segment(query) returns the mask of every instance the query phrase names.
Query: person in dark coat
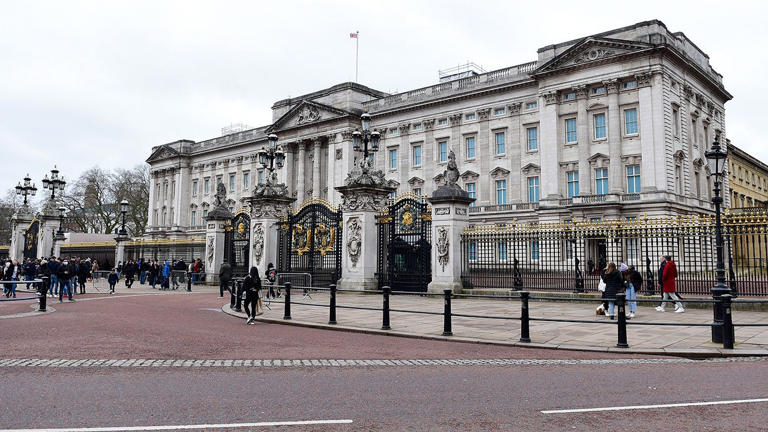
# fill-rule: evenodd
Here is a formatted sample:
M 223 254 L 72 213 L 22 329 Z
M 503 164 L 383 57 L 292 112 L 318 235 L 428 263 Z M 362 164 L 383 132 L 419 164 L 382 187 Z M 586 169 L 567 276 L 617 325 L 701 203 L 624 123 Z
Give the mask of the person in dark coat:
M 59 302 L 63 302 L 63 296 L 65 289 L 67 290 L 68 300 L 71 301 L 75 301 L 72 297 L 74 287 L 72 285 L 72 279 L 74 275 L 74 268 L 73 264 L 68 261 L 70 260 L 65 260 L 61 262 L 58 268 L 57 274 L 59 281 Z
M 625 291 L 625 282 L 621 272 L 617 268 L 615 263 L 609 262 L 604 272 L 601 277 L 606 286 L 604 293 L 606 298 L 608 299 L 609 309 L 604 314 L 612 319 L 615 317 L 614 312 L 615 298 L 617 293 Z
M 255 316 L 264 312 L 262 311 L 260 305 L 260 298 L 261 282 L 257 267 L 253 266 L 250 270 L 249 274 L 243 279 L 242 286 L 245 296 L 244 308 L 247 316 L 248 315 L 247 324 L 255 324 Z M 251 306 L 249 310 L 249 305 Z
M 125 274 L 125 286 L 130 289 L 134 281 L 135 275 L 137 271 L 137 267 L 135 263 L 130 259 L 124 266 L 123 271 L 124 276 Z
M 680 298 L 676 295 L 676 287 L 675 280 L 678 274 L 676 268 L 676 264 L 669 255 L 665 257 L 666 261 L 666 264 L 663 269 L 662 276 L 663 286 L 662 301 L 661 305 L 656 308 L 657 311 L 664 312 L 666 306 L 667 300 L 671 300 L 675 301 L 675 313 L 681 313 L 685 311 L 681 302 L 679 302 Z
M 230 283 L 232 276 L 232 269 L 230 264 L 226 260 L 221 265 L 219 274 L 220 284 L 220 294 L 219 298 L 223 298 L 224 291 L 232 292 L 230 288 Z
M 110 288 L 110 294 L 114 294 L 115 290 L 115 286 L 118 281 L 118 276 L 116 270 L 117 269 L 112 269 L 112 270 L 108 277 L 108 281 Z

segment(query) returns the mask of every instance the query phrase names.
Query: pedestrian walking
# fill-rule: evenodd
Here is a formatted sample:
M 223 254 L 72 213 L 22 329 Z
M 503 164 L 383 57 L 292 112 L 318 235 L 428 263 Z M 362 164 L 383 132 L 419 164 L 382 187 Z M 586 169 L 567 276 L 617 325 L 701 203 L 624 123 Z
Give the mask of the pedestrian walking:
M 255 324 L 255 316 L 263 313 L 263 309 L 261 305 L 260 293 L 261 287 L 261 282 L 257 267 L 253 266 L 250 270 L 249 274 L 243 279 L 242 286 L 244 293 L 244 307 L 247 317 L 247 324 Z
M 55 257 L 51 257 L 51 258 L 48 262 L 48 269 L 50 272 L 50 286 L 49 290 L 52 297 L 58 296 L 59 291 L 59 287 L 58 270 L 61 264 L 60 260 Z
M 134 281 L 135 275 L 137 268 L 135 264 L 131 259 L 124 266 L 123 271 L 125 278 L 125 286 L 130 289 Z
M 108 277 L 108 281 L 110 288 L 110 294 L 114 294 L 115 290 L 115 286 L 118 282 L 118 278 L 116 269 L 113 268 Z
M 11 281 L 16 281 L 20 271 L 19 266 L 17 260 L 8 260 L 5 265 L 2 278 L 10 282 L 5 283 L 4 288 L 4 293 L 6 297 L 16 297 L 16 284 Z
M 662 271 L 662 303 L 655 309 L 660 312 L 665 312 L 666 305 L 668 300 L 673 300 L 675 303 L 675 313 L 682 313 L 685 311 L 679 297 L 676 295 L 676 284 L 675 280 L 678 274 L 676 268 L 676 264 L 673 260 L 671 255 L 667 255 L 665 258 L 665 264 Z
M 604 293 L 606 298 L 608 301 L 608 310 L 604 313 L 611 319 L 615 318 L 614 310 L 616 294 L 625 289 L 624 285 L 625 281 L 621 273 L 617 268 L 615 262 L 609 262 L 604 272 L 601 276 L 602 281 L 605 283 L 605 289 Z
M 156 260 L 152 260 L 151 264 L 149 266 L 149 271 L 148 269 L 149 275 L 148 275 L 150 286 L 151 284 L 152 289 L 156 289 L 156 285 L 158 281 L 160 270 L 159 266 Z
M 224 261 L 221 266 L 219 271 L 220 289 L 220 294 L 219 298 L 223 298 L 224 291 L 232 292 L 229 285 L 232 277 L 232 269 L 230 265 L 227 261 Z
M 79 264 L 78 271 L 77 275 L 80 288 L 80 294 L 85 294 L 86 292 L 85 288 L 87 280 L 90 275 L 89 261 L 85 260 Z
M 169 288 L 171 272 L 171 267 L 169 261 L 166 260 L 163 267 L 162 272 L 161 290 L 168 290 Z
M 63 302 L 63 295 L 66 290 L 69 301 L 74 301 L 72 294 L 73 289 L 72 285 L 72 281 L 74 273 L 74 269 L 72 264 L 70 263 L 68 259 L 64 259 L 61 263 L 58 269 L 59 289 L 59 303 Z
M 638 272 L 634 266 L 629 266 L 624 273 L 625 278 L 628 282 L 626 290 L 626 296 L 629 313 L 626 317 L 630 319 L 636 317 L 637 305 L 636 299 L 637 295 L 637 291 L 641 289 L 643 281 L 642 275 Z M 620 268 L 626 267 L 623 263 Z
M 280 297 L 280 293 L 279 288 L 277 285 L 277 272 L 275 266 L 270 262 L 267 267 L 266 274 L 267 280 L 269 284 L 269 288 L 267 297 L 275 298 Z

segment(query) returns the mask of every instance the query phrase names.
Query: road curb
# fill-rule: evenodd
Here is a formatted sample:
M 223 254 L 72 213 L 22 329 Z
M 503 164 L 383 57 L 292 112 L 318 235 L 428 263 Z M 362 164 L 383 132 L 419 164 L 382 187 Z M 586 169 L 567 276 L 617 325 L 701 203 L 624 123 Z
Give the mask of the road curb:
M 588 352 L 603 352 L 627 354 L 670 356 L 698 359 L 721 357 L 743 357 L 768 356 L 768 350 L 752 350 L 696 349 L 670 349 L 666 348 L 652 349 L 644 348 L 640 349 L 592 346 L 583 346 L 560 344 L 510 342 L 454 336 L 431 335 L 407 333 L 390 330 L 384 330 L 350 326 L 324 324 L 304 321 L 276 319 L 257 316 L 256 321 L 267 323 L 330 330 L 379 335 L 402 337 L 416 339 L 482 344 L 500 346 L 530 348 L 562 350 Z M 232 310 L 229 304 L 224 304 L 221 308 L 222 312 L 241 319 L 246 319 L 246 313 Z

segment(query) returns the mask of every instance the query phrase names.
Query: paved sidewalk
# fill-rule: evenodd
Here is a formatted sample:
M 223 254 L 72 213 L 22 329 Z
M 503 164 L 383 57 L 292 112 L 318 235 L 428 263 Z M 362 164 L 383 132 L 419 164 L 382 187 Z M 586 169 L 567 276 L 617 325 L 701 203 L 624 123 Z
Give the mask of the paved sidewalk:
M 503 316 L 518 319 L 485 319 L 454 316 L 452 322 L 453 336 L 443 338 L 443 299 L 439 297 L 401 296 L 390 296 L 390 308 L 438 313 L 434 315 L 390 312 L 391 331 L 381 331 L 382 311 L 347 309 L 341 306 L 380 308 L 382 304 L 382 295 L 337 294 L 337 325 L 328 325 L 329 308 L 316 306 L 329 304 L 328 292 L 313 292 L 310 299 L 302 299 L 302 291 L 292 291 L 291 321 L 283 321 L 284 307 L 283 302 L 272 302 L 263 315 L 258 317 L 261 321 L 379 333 L 387 333 L 408 336 L 527 346 L 574 349 L 702 356 L 725 355 L 768 355 L 768 327 L 739 327 L 738 324 L 768 323 L 768 312 L 734 311 L 736 346 L 734 350 L 722 350 L 722 344 L 712 344 L 710 327 L 688 326 L 684 324 L 706 324 L 712 321 L 712 309 L 687 309 L 685 313 L 657 312 L 650 306 L 639 306 L 636 318 L 629 321 L 627 327 L 629 350 L 615 348 L 617 340 L 617 325 L 605 316 L 595 316 L 594 311 L 598 302 L 575 303 L 530 301 L 530 318 L 575 319 L 593 321 L 589 323 L 571 323 L 530 321 L 531 344 L 520 344 L 520 302 L 516 300 L 474 299 L 452 299 L 452 314 L 463 314 Z M 658 323 L 662 322 L 680 323 L 680 326 L 650 326 L 637 323 Z M 244 318 L 244 313 L 231 312 L 227 303 L 222 309 L 226 312 Z

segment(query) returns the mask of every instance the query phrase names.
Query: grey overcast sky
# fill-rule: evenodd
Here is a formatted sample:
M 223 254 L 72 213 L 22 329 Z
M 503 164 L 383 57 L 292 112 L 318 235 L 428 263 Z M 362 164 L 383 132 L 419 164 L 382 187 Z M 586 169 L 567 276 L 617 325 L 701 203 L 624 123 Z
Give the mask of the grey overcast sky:
M 737 145 L 768 162 L 768 146 L 758 137 L 764 121 L 764 98 L 767 93 L 765 45 L 768 41 L 767 6 L 762 2 L 669 1 L 615 2 L 573 1 L 347 1 L 95 1 L 34 1 L 0 0 L 0 146 L 4 160 L 0 176 L 0 192 L 12 187 L 29 171 L 36 184 L 56 163 L 66 178 L 73 179 L 88 167 L 131 167 L 146 160 L 152 146 L 183 138 L 201 140 L 218 136 L 222 127 L 240 121 L 253 127 L 270 124 L 272 102 L 354 79 L 355 44 L 348 33 L 360 30 L 359 83 L 387 92 L 403 91 L 436 83 L 438 70 L 470 60 L 490 70 L 535 60 L 537 48 L 650 19 L 660 19 L 672 31 L 682 31 L 707 54 L 735 98 L 726 105 L 727 136 Z

